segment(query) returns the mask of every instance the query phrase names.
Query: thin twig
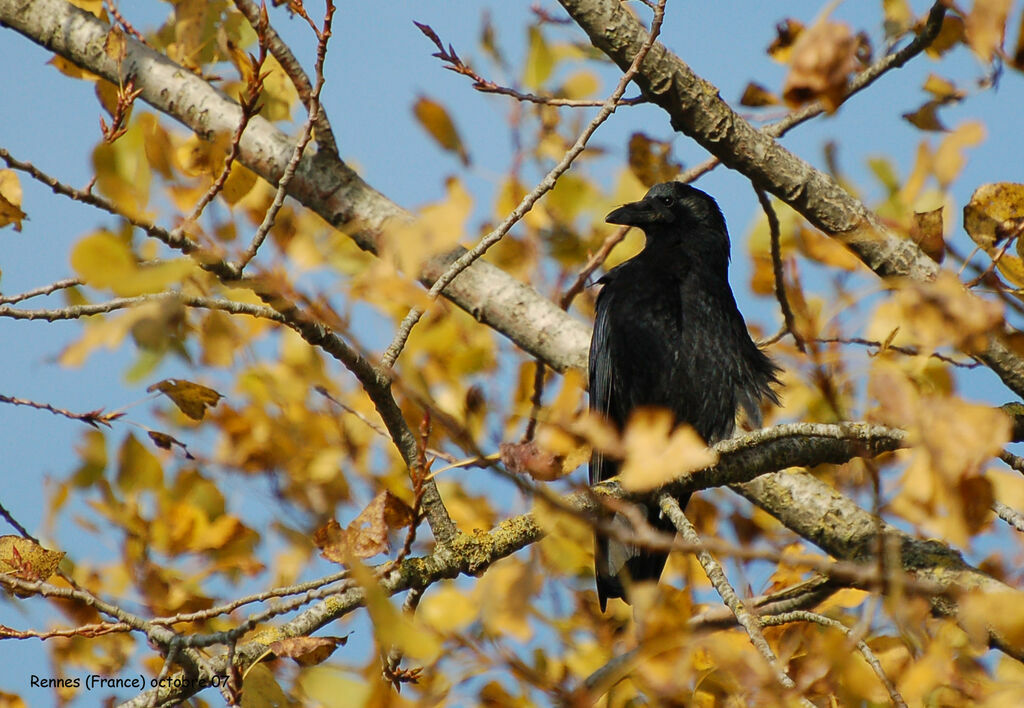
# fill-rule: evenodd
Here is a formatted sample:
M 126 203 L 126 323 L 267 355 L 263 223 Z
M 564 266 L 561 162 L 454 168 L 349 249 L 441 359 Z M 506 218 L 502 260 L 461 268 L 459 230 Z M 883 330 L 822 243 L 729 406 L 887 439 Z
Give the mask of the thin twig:
M 745 607 L 726 577 L 724 571 L 718 562 L 708 551 L 701 551 L 696 555 L 706 575 L 746 632 L 752 644 L 773 670 L 777 681 L 785 688 L 795 690 L 796 686 L 784 669 L 762 633 L 760 621 Z M 662 511 L 669 519 L 686 542 L 700 544 L 700 539 L 695 529 L 685 516 L 675 498 L 664 493 L 659 499 L 659 505 Z M 809 706 L 814 705 L 802 697 L 800 703 Z
M 818 343 L 828 343 L 851 344 L 877 348 L 879 353 L 886 351 L 893 351 L 911 356 L 919 356 L 923 353 L 918 348 L 897 345 L 856 337 L 845 338 L 841 337 L 829 337 L 825 338 L 815 338 L 814 341 Z M 970 369 L 982 366 L 982 362 L 965 362 L 937 352 L 930 352 L 928 356 L 957 367 Z
M 474 89 L 481 92 L 509 96 L 517 101 L 559 107 L 601 107 L 607 102 L 600 100 L 570 99 L 534 94 L 499 85 L 483 77 L 463 61 L 457 54 L 451 44 L 446 48 L 434 30 L 428 25 L 413 21 L 417 28 L 440 50 L 432 55 L 445 63 L 445 68 L 470 79 Z M 648 102 L 643 96 L 618 100 L 618 106 L 635 105 Z
M 246 250 L 235 265 L 236 272 L 240 275 L 247 265 L 255 256 L 273 225 L 287 195 L 287 189 L 293 177 L 307 145 L 311 138 L 314 125 L 321 110 L 319 97 L 325 81 L 323 71 L 328 41 L 331 36 L 331 26 L 335 8 L 332 1 L 328 0 L 322 28 L 319 32 L 315 68 L 316 83 L 307 103 L 308 116 L 299 138 L 294 147 L 292 155 L 279 180 L 273 202 L 267 211 L 261 224 Z
M 790 305 L 786 292 L 780 242 L 781 238 L 779 220 L 768 196 L 762 188 L 754 187 L 755 191 L 761 206 L 766 216 L 769 227 L 770 235 L 771 254 L 773 269 L 775 294 L 784 318 L 785 326 L 792 336 L 797 347 L 802 352 L 806 351 L 805 343 L 796 326 L 796 319 Z
M 1001 519 L 1018 531 L 1024 533 L 1024 515 L 1003 503 L 997 500 L 993 502 L 992 509 Z
M 86 423 L 94 427 L 103 425 L 109 428 L 111 422 L 123 416 L 123 412 L 104 413 L 102 408 L 84 413 L 77 413 L 56 407 L 47 403 L 41 403 L 26 399 L 22 399 L 0 394 L 0 403 L 24 406 L 47 411 L 55 415 Z
M 235 7 L 243 14 L 254 29 L 262 25 L 267 46 L 272 54 L 287 74 L 307 110 L 311 111 L 313 88 L 309 78 L 287 44 L 283 41 L 270 24 L 265 14 L 265 6 L 259 7 L 251 0 L 234 0 Z M 318 146 L 336 155 L 338 151 L 333 133 L 326 113 L 321 107 L 317 112 L 315 138 Z
M 51 321 L 75 319 L 104 314 L 153 302 L 170 301 L 177 302 L 184 306 L 200 309 L 217 310 L 239 315 L 246 315 L 282 323 L 287 323 L 286 317 L 280 312 L 270 307 L 222 299 L 185 295 L 180 293 L 170 292 L 119 298 L 97 303 L 69 306 L 61 308 L 47 308 L 29 309 L 0 305 L 0 316 L 18 320 L 40 320 Z
M 539 199 L 554 187 L 558 179 L 584 150 L 590 138 L 598 128 L 616 109 L 619 100 L 653 45 L 660 31 L 664 13 L 665 0 L 660 0 L 653 19 L 649 36 L 620 80 L 615 90 L 595 117 L 582 132 L 574 144 L 563 156 L 561 160 L 530 193 L 526 195 L 508 217 L 495 229 L 478 242 L 476 246 L 455 260 L 430 288 L 428 297 L 435 300 L 448 284 L 507 234 L 509 230 L 525 216 Z M 425 312 L 423 308 L 413 308 L 402 321 L 393 340 L 382 356 L 380 368 L 385 372 L 391 369 L 404 347 L 413 328 Z
M 8 296 L 0 296 L 0 305 L 7 304 L 14 304 L 34 297 L 52 294 L 55 291 L 83 285 L 82 281 L 76 278 L 65 279 L 43 286 L 32 289 L 19 294 Z

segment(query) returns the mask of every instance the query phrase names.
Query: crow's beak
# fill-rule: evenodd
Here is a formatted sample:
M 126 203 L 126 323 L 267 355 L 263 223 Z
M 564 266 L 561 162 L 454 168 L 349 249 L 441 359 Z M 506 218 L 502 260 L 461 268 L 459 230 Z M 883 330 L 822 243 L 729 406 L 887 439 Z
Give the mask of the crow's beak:
M 654 199 L 646 199 L 626 204 L 610 212 L 606 217 L 606 223 L 633 226 L 642 226 L 665 221 L 664 207 Z

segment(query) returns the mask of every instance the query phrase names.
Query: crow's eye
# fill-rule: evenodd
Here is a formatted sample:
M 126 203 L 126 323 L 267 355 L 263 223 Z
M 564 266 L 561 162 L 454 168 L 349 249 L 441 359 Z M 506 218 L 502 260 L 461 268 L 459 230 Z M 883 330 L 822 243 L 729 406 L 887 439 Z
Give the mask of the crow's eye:
M 667 206 L 671 206 L 673 202 L 672 198 L 667 196 L 663 196 L 659 198 L 662 203 Z

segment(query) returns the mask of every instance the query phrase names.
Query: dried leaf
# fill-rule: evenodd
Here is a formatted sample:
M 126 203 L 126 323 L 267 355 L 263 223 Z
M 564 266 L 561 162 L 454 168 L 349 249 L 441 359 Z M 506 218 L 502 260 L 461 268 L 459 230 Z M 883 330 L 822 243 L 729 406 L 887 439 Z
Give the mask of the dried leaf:
M 437 143 L 446 151 L 456 153 L 463 165 L 469 165 L 469 156 L 452 119 L 442 104 L 424 96 L 420 96 L 413 107 L 415 117 Z
M 519 443 L 503 443 L 499 445 L 500 459 L 509 471 L 515 474 L 527 474 L 537 481 L 552 481 L 566 474 L 562 464 L 564 457 L 542 449 L 533 441 Z
M 941 121 L 937 112 L 946 102 L 938 99 L 926 102 L 915 111 L 902 114 L 903 118 L 919 129 L 927 131 L 945 132 L 949 130 Z
M 13 170 L 4 169 L 0 171 L 0 228 L 13 223 L 15 231 L 21 231 L 22 227 L 21 222 L 28 217 L 21 209 L 22 199 L 22 191 L 17 174 Z
M 65 557 L 65 552 L 53 551 L 42 547 L 30 540 L 19 536 L 5 535 L 0 537 L 0 573 L 13 576 L 28 581 L 46 580 L 56 572 L 58 564 Z
M 741 105 L 752 107 L 761 107 L 775 105 L 779 105 L 781 101 L 776 95 L 760 84 L 753 82 L 749 82 L 745 88 L 740 100 Z
M 377 495 L 344 530 L 332 519 L 314 533 L 314 542 L 328 560 L 343 564 L 350 555 L 359 558 L 368 558 L 381 553 L 389 553 L 391 548 L 389 538 L 390 532 L 410 525 L 413 521 L 413 510 L 403 501 L 388 490 Z
M 301 666 L 313 666 L 321 663 L 331 656 L 336 648 L 346 645 L 348 636 L 340 637 L 311 637 L 305 636 L 288 638 L 272 642 L 268 648 L 279 658 L 288 658 L 292 659 Z
M 964 208 L 964 227 L 972 239 L 987 252 L 992 254 L 1001 242 L 1010 235 L 1017 232 L 1024 221 L 1024 184 L 1001 182 L 985 184 L 974 191 L 969 202 Z
M 845 95 L 849 76 L 857 69 L 859 52 L 863 41 L 853 34 L 848 25 L 823 19 L 800 34 L 793 46 L 789 73 L 784 86 L 783 97 L 786 102 L 794 107 L 817 99 L 821 100 L 829 112 L 835 111 Z
M 974 0 L 972 8 L 965 20 L 965 29 L 967 42 L 977 55 L 985 62 L 991 62 L 1002 46 L 1008 14 L 1012 4 L 1012 0 Z
M 166 379 L 148 387 L 147 392 L 159 391 L 168 397 L 185 415 L 194 420 L 202 420 L 208 407 L 214 407 L 223 396 L 216 391 L 205 386 L 184 380 L 174 379 Z
M 911 239 L 931 258 L 940 264 L 943 260 L 945 255 L 945 244 L 943 234 L 943 207 L 927 212 L 915 212 L 914 221 L 911 231 Z
M 671 142 L 655 140 L 644 134 L 639 132 L 631 134 L 628 145 L 628 161 L 630 170 L 644 186 L 649 187 L 657 183 L 672 180 L 682 169 L 682 165 L 671 158 Z
M 157 431 L 148 431 L 148 435 L 156 446 L 162 449 L 170 450 L 175 446 L 180 447 L 184 453 L 187 459 L 195 459 L 188 450 L 186 445 L 169 434 Z

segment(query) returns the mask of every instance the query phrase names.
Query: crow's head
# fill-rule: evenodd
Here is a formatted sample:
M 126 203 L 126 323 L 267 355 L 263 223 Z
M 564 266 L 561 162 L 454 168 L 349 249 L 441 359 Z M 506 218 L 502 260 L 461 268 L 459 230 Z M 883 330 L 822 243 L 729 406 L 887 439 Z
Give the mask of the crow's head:
M 664 226 L 683 229 L 701 226 L 724 231 L 725 225 L 724 218 L 715 200 L 705 192 L 680 182 L 666 182 L 653 185 L 642 200 L 624 205 L 609 213 L 606 218 L 606 223 L 634 226 L 645 229 L 652 226 Z

